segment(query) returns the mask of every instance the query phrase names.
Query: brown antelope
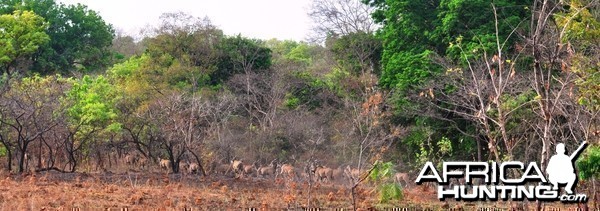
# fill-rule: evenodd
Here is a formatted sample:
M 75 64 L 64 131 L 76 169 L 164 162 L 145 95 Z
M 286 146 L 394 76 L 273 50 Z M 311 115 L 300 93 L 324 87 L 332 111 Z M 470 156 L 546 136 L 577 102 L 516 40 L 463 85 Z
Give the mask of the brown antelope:
M 331 182 L 333 177 L 333 169 L 332 169 L 328 167 L 318 166 L 315 170 L 315 175 L 317 179 L 317 180 L 322 182 L 325 180 L 327 180 L 329 182 Z
M 255 167 L 255 163 L 251 164 L 253 165 L 243 165 L 243 170 L 244 176 L 248 175 L 252 175 L 250 174 L 254 173 Z
M 339 181 L 337 182 L 342 181 L 343 175 L 344 175 L 343 170 L 340 165 L 340 167 L 339 167 L 335 169 L 333 169 L 332 174 L 332 176 L 333 180 L 337 181 Z
M 267 176 L 276 176 L 276 171 L 277 165 L 273 160 L 268 166 L 264 166 L 257 169 L 257 174 L 264 178 Z
M 288 179 L 294 179 L 296 177 L 295 173 L 295 169 L 292 165 L 288 164 L 284 164 L 281 166 L 280 173 L 281 175 L 286 177 Z
M 231 163 L 231 167 L 232 171 L 236 174 L 236 178 L 237 177 L 242 174 L 243 174 L 243 161 L 241 160 L 235 160 L 235 159 L 230 162 Z
M 198 172 L 199 168 L 199 165 L 196 163 L 191 163 L 190 165 L 189 163 L 188 170 L 187 168 L 189 174 L 193 174 Z
M 142 169 L 145 169 L 146 165 L 147 165 L 148 159 L 142 156 L 142 157 L 139 158 L 137 162 L 139 167 Z
M 179 164 L 179 169 L 178 167 L 179 173 L 187 173 L 187 171 L 189 167 L 189 163 L 182 161 L 180 161 Z
M 161 169 L 164 169 L 168 171 L 168 169 L 169 169 L 171 165 L 171 161 L 166 159 L 161 159 L 159 163 Z
M 230 171 L 231 173 L 231 165 L 229 164 L 217 164 L 214 168 L 214 173 L 223 175 L 227 175 Z
M 129 165 L 133 166 L 137 164 L 138 160 L 138 156 L 135 154 L 130 154 L 126 155 L 124 159 L 126 164 Z
M 352 168 L 348 165 L 344 170 L 344 173 L 345 175 L 351 183 L 355 182 L 355 181 L 359 180 L 360 175 L 360 171 L 356 168 Z
M 409 177 L 407 173 L 403 173 L 399 172 L 394 175 L 394 182 L 398 184 L 403 187 L 408 187 L 409 183 L 410 185 Z M 404 182 L 404 185 L 402 185 L 402 182 Z
M 464 176 L 462 177 L 457 177 L 459 178 L 453 177 L 449 178 L 449 182 L 451 183 L 447 184 L 450 186 L 463 185 L 465 184 L 465 178 Z M 455 175 L 460 175 L 462 172 L 458 170 L 449 171 Z

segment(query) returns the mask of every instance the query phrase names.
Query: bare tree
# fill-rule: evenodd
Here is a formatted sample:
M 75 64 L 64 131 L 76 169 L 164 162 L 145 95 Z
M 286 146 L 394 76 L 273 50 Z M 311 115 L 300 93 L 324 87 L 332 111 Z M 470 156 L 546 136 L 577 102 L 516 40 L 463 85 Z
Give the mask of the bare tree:
M 160 144 L 160 148 L 166 153 L 167 157 L 170 161 L 172 171 L 175 173 L 179 173 L 179 164 L 187 150 L 190 141 L 189 126 L 195 120 L 189 118 L 194 108 L 197 104 L 190 97 L 183 94 L 174 92 L 169 94 L 162 99 L 158 99 L 150 105 L 149 109 L 144 114 L 147 120 L 152 122 L 151 128 L 148 132 L 149 134 L 149 138 L 154 140 Z
M 572 70 L 573 60 L 581 49 L 575 44 L 576 40 L 567 36 L 572 22 L 579 17 L 581 13 L 599 4 L 597 0 L 588 1 L 579 7 L 571 7 L 569 13 L 563 13 L 563 3 L 549 0 L 536 0 L 533 6 L 531 21 L 531 32 L 525 37 L 527 41 L 526 48 L 534 60 L 533 68 L 532 87 L 538 96 L 536 112 L 541 119 L 535 127 L 542 141 L 541 164 L 543 169 L 549 158 L 552 146 L 558 141 L 567 142 L 567 140 L 587 140 L 590 136 L 589 127 L 580 127 L 590 120 L 590 115 L 595 116 L 593 113 L 580 111 L 583 107 L 577 104 L 575 83 L 578 78 L 577 73 Z M 562 25 L 556 21 L 558 12 L 562 15 Z
M 6 149 L 8 154 L 8 169 L 11 170 L 11 163 L 13 148 L 16 152 L 19 172 L 23 172 L 29 146 L 35 141 L 39 140 L 49 131 L 58 126 L 54 111 L 60 108 L 60 98 L 66 88 L 66 84 L 53 77 L 46 78 L 36 77 L 21 79 L 20 81 L 14 80 L 7 92 L 0 95 L 0 140 Z
M 356 32 L 364 32 L 369 34 L 375 31 L 378 27 L 371 18 L 371 13 L 373 12 L 373 8 L 363 3 L 359 0 L 313 0 L 311 7 L 308 14 L 314 21 L 313 31 L 316 33 L 312 37 L 317 41 L 322 41 L 328 36 L 341 36 Z

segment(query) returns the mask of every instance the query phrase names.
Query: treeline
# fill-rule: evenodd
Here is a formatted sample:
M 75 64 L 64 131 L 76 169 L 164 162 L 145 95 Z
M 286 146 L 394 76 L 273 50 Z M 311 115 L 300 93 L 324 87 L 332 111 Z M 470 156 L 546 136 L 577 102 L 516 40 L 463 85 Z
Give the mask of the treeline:
M 173 173 L 178 171 L 179 161 L 191 161 L 203 164 L 204 169 L 236 158 L 266 164 L 272 161 L 298 163 L 317 159 L 328 165 L 358 164 L 359 158 L 384 153 L 378 149 L 388 146 L 401 134 L 397 127 L 384 123 L 384 93 L 376 89 L 380 43 L 372 34 L 360 33 L 339 39 L 330 37 L 326 46 L 290 41 L 248 39 L 241 36 L 226 36 L 206 19 L 200 19 L 181 13 L 169 13 L 161 16 L 161 25 L 152 31 L 152 35 L 136 42 L 133 38 L 125 36 L 112 37 L 114 30 L 100 19 L 89 28 L 86 21 L 78 22 L 75 17 L 67 17 L 68 26 L 64 27 L 61 36 L 53 37 L 54 18 L 45 15 L 69 16 L 65 8 L 79 8 L 80 13 L 96 17 L 94 12 L 82 6 L 63 6 L 50 1 L 19 1 L 1 17 L 14 18 L 19 23 L 28 18 L 20 14 L 27 14 L 35 18 L 28 29 L 6 37 L 6 43 L 39 36 L 39 40 L 28 40 L 30 46 L 26 49 L 14 44 L 13 49 L 24 52 L 5 63 L 0 98 L 0 136 L 8 170 L 16 165 L 18 171 L 24 171 L 31 158 L 36 170 L 54 170 L 75 171 L 81 167 L 107 168 L 111 155 L 139 154 L 156 163 L 161 159 L 171 159 Z M 58 51 L 68 47 L 58 47 L 48 43 L 77 44 L 74 40 L 55 41 L 64 37 L 96 39 L 98 34 L 91 31 L 99 28 L 108 33 L 113 43 L 100 45 L 90 52 L 73 50 Z M 59 57 L 66 53 L 74 58 L 66 62 L 73 65 L 54 69 L 37 69 L 36 63 L 44 51 L 57 52 Z M 91 63 L 79 62 L 92 53 L 108 56 Z M 361 41 L 367 37 L 369 50 L 357 55 L 352 50 L 364 50 L 354 42 Z M 57 13 L 46 14 L 39 4 L 56 9 Z M 115 63 L 105 70 L 95 68 L 102 67 L 106 61 Z M 69 26 L 77 29 L 70 36 Z
M 397 170 L 406 171 L 421 167 L 427 161 L 457 160 L 502 161 L 513 160 L 546 162 L 554 152 L 554 145 L 563 141 L 569 150 L 575 149 L 583 140 L 591 144 L 578 164 L 580 172 L 586 178 L 598 176 L 599 101 L 598 53 L 600 26 L 597 0 L 552 1 L 548 0 L 516 1 L 395 1 L 373 0 L 368 1 L 324 0 L 314 1 L 310 14 L 315 20 L 316 43 L 250 39 L 240 35 L 228 36 L 205 19 L 200 19 L 181 13 L 168 13 L 161 16 L 161 25 L 141 40 L 119 35 L 94 12 L 82 5 L 66 6 L 51 1 L 4 1 L 0 9 L 1 47 L 0 137 L 9 170 L 15 160 L 19 171 L 24 171 L 27 158 L 34 156 L 37 170 L 54 169 L 74 171 L 83 163 L 106 169 L 106 161 L 112 152 L 120 155 L 137 153 L 156 163 L 161 159 L 170 159 L 174 173 L 182 160 L 198 162 L 204 170 L 236 158 L 266 164 L 274 160 L 293 164 L 316 160 L 329 166 L 352 165 L 363 167 L 379 159 L 398 163 Z

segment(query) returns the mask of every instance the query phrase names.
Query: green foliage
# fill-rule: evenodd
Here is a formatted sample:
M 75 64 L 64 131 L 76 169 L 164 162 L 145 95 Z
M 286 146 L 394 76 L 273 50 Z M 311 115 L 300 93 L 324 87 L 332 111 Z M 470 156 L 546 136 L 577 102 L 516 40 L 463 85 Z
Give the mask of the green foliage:
M 440 163 L 454 153 L 455 149 L 469 149 L 468 145 L 462 139 L 457 142 L 453 141 L 449 138 L 444 136 L 441 137 L 436 137 L 437 134 L 443 134 L 443 131 L 433 131 L 434 126 L 429 126 L 429 119 L 425 118 L 420 118 L 416 121 L 419 125 L 413 129 L 404 140 L 405 145 L 408 147 L 405 151 L 413 152 L 417 162 L 410 163 L 413 167 L 417 168 L 424 165 L 428 161 Z M 433 141 L 439 138 L 439 140 Z
M 592 47 L 593 45 L 597 45 L 600 38 L 600 21 L 592 13 L 582 0 L 573 0 L 569 2 L 568 9 L 564 12 L 555 14 L 554 17 L 560 28 L 565 30 L 562 42 L 573 41 L 580 45 L 579 47 L 584 48 Z
M 115 108 L 115 103 L 119 100 L 119 96 L 117 92 L 107 79 L 102 76 L 94 77 L 85 75 L 81 80 L 75 81 L 72 88 L 67 94 L 67 99 L 72 103 L 68 109 L 67 113 L 75 127 L 85 126 L 82 133 L 88 132 L 92 130 L 103 129 L 107 129 L 107 131 L 118 131 L 120 128 L 119 123 L 115 122 L 115 120 L 118 116 L 117 110 Z
M 296 72 L 293 76 L 296 81 L 295 85 L 290 88 L 290 93 L 286 94 L 286 99 L 291 100 L 295 104 L 294 109 L 301 105 L 311 110 L 321 107 L 329 103 L 328 95 L 320 95 L 316 93 L 327 93 L 330 91 L 327 86 L 326 82 L 314 76 L 307 72 Z
M 155 91 L 167 89 L 167 87 L 162 81 L 163 74 L 161 73 L 160 69 L 154 69 L 152 60 L 148 54 L 143 54 L 140 56 L 134 56 L 123 62 L 116 64 L 106 72 L 107 77 L 114 85 L 114 89 L 118 90 L 123 93 L 123 95 L 128 97 L 123 99 L 123 104 L 132 103 L 127 105 L 136 107 L 153 98 L 158 94 L 160 94 Z
M 7 151 L 5 146 L 0 146 L 0 157 L 4 157 L 7 156 Z
M 382 45 L 379 39 L 378 39 L 372 34 L 361 32 L 356 32 L 337 38 L 329 38 L 334 40 L 330 50 L 334 53 L 334 57 L 342 67 L 355 75 L 369 71 L 375 73 L 379 73 L 378 67 L 381 57 Z M 375 68 L 376 69 L 368 70 L 371 68 Z
M 555 14 L 554 16 L 560 28 L 564 30 L 564 34 L 562 42 L 569 45 L 577 46 L 578 49 L 572 57 L 572 63 L 570 68 L 579 76 L 576 81 L 578 88 L 578 103 L 585 106 L 592 111 L 596 111 L 600 110 L 600 73 L 600 60 L 598 56 L 598 43 L 600 43 L 600 21 L 592 13 L 589 8 L 582 6 L 586 4 L 579 0 L 569 1 L 569 8 L 564 12 Z
M 203 19 L 198 19 L 183 13 L 168 13 L 161 15 L 162 24 L 157 30 L 158 35 L 147 40 L 147 48 L 146 53 L 149 58 L 149 63 L 145 65 L 143 79 L 148 80 L 160 87 L 165 88 L 174 88 L 189 91 L 197 91 L 199 88 L 209 84 L 209 75 L 213 74 L 217 69 L 217 61 L 220 57 L 218 46 L 223 36 L 222 32 L 211 24 L 209 20 Z
M 600 179 L 600 146 L 596 145 L 588 147 L 577 161 L 576 163 L 578 170 L 580 178 L 586 180 L 593 178 Z
M 363 100 L 359 99 L 363 88 L 359 82 L 359 78 L 351 75 L 348 71 L 342 68 L 338 67 L 333 67 L 330 72 L 325 75 L 323 80 L 326 85 L 328 89 L 335 93 L 336 95 L 355 99 L 356 100 Z
M 594 61 L 592 57 L 588 57 L 581 55 L 579 55 L 575 58 L 573 67 L 575 72 L 576 72 L 581 76 L 576 81 L 577 86 L 579 87 L 579 94 L 578 103 L 585 106 L 592 111 L 596 111 L 600 110 L 600 67 L 600 61 Z
M 222 40 L 219 46 L 221 53 L 217 66 L 218 66 L 217 70 L 210 76 L 213 83 L 218 83 L 226 81 L 230 77 L 235 74 L 244 73 L 244 71 L 257 72 L 266 70 L 272 65 L 271 56 L 271 49 L 262 46 L 261 41 L 245 38 L 240 35 L 232 37 L 227 37 Z
M 530 5 L 530 1 L 519 1 L 505 0 L 492 2 L 483 0 L 442 0 L 437 10 L 438 14 L 436 20 L 436 28 L 431 38 L 441 44 L 456 42 L 462 43 L 463 49 L 459 49 L 457 45 L 439 46 L 440 51 L 447 48 L 445 52 L 448 56 L 454 59 L 460 59 L 462 52 L 469 52 L 468 58 L 476 58 L 482 56 L 484 51 L 490 52 L 494 52 L 497 47 L 496 42 L 496 24 L 494 14 L 495 7 L 498 20 L 498 29 L 499 41 L 504 48 L 510 46 L 515 39 L 511 38 L 505 43 L 513 29 L 519 27 L 523 18 L 529 15 L 526 6 Z
M 389 162 L 382 162 L 378 160 L 374 164 L 368 178 L 371 181 L 375 183 L 377 187 L 377 191 L 379 192 L 379 202 L 383 203 L 387 202 L 391 200 L 400 200 L 403 198 L 403 194 L 402 189 L 400 185 L 393 182 L 393 178 L 395 173 L 393 163 Z
M 492 2 L 481 0 L 445 0 L 423 1 L 397 0 L 362 0 L 376 9 L 372 15 L 376 22 L 382 25 L 377 34 L 383 45 L 379 85 L 392 91 L 391 98 L 395 123 L 413 127 L 399 148 L 410 152 L 410 156 L 416 155 L 418 163 L 439 160 L 454 156 L 472 159 L 477 138 L 461 135 L 466 131 L 477 135 L 479 129 L 470 122 L 459 116 L 448 112 L 453 109 L 440 98 L 449 93 L 460 91 L 462 87 L 450 85 L 442 87 L 444 93 L 434 93 L 441 80 L 451 80 L 444 72 L 444 65 L 459 65 L 458 69 L 466 68 L 466 59 L 478 59 L 486 52 L 490 59 L 498 47 L 498 41 L 503 52 L 511 51 L 518 37 L 510 33 L 526 31 L 528 26 L 521 23 L 531 17 L 531 12 L 527 8 L 532 1 L 501 0 Z M 531 100 L 526 93 L 516 99 L 509 99 L 508 107 L 516 108 L 517 103 Z M 532 114 L 524 112 L 528 107 L 524 107 L 516 112 L 521 117 Z M 439 121 L 431 116 L 441 117 L 449 121 Z M 510 119 L 517 127 L 520 119 Z M 470 96 L 466 96 L 465 102 L 473 100 Z M 405 159 L 413 161 L 412 157 Z M 498 18 L 494 14 L 494 7 Z M 419 93 L 428 97 L 419 96 Z
M 383 44 L 382 61 L 381 59 L 382 71 L 380 82 L 383 87 L 396 88 L 403 92 L 409 88 L 417 85 L 430 76 L 434 72 L 439 71 L 439 68 L 432 64 L 430 59 L 431 51 L 427 50 L 427 46 L 431 46 L 430 33 L 435 29 L 433 23 L 436 14 L 435 10 L 439 2 L 435 1 L 431 4 L 425 1 L 402 1 L 370 0 L 368 3 L 376 8 L 373 17 L 375 21 L 383 24 L 378 35 L 382 40 Z
M 437 146 L 439 150 L 439 153 L 443 155 L 447 155 L 452 153 L 452 145 L 450 140 L 446 137 L 442 137 L 442 139 L 437 142 Z
M 10 14 L 0 15 L 0 42 L 0 66 L 3 70 L 3 72 L 8 72 L 11 66 L 15 65 L 16 60 L 29 56 L 38 50 L 39 46 L 44 44 L 49 41 L 49 37 L 44 31 L 46 30 L 47 26 L 43 18 L 30 11 L 25 11 L 17 10 Z
M 298 44 L 289 50 L 290 51 L 285 54 L 284 53 L 284 58 L 291 61 L 300 63 L 307 66 L 311 64 L 312 62 L 311 54 L 310 49 L 311 51 L 310 46 L 304 43 L 302 43 Z
M 284 105 L 285 106 L 290 109 L 296 109 L 300 104 L 300 100 L 299 98 L 294 96 L 289 93 L 287 93 L 285 98 Z
M 411 89 L 419 87 L 421 85 L 429 79 L 436 73 L 441 71 L 441 68 L 436 65 L 431 63 L 431 59 L 432 51 L 426 50 L 420 53 L 406 52 L 398 52 L 394 53 L 388 52 L 384 52 L 382 61 L 384 68 L 380 80 L 380 84 L 386 87 L 393 88 L 403 93 Z
M 109 49 L 112 42 L 114 31 L 110 25 L 105 22 L 95 11 L 89 9 L 85 6 L 80 4 L 76 5 L 68 5 L 58 4 L 53 0 L 7 0 L 2 3 L 4 6 L 0 8 L 0 14 L 10 14 L 17 10 L 31 10 L 45 19 L 49 24 L 45 32 L 49 36 L 50 40 L 45 45 L 41 45 L 34 55 L 33 64 L 33 71 L 40 73 L 51 73 L 55 72 L 66 73 L 73 70 L 88 71 L 98 70 L 108 65 L 110 61 L 112 54 Z
M 441 72 L 441 68 L 433 62 L 432 55 L 447 56 L 456 60 L 460 58 L 460 49 L 451 42 L 461 42 L 465 52 L 473 53 L 469 56 L 476 56 L 495 48 L 496 42 L 495 36 L 496 32 L 493 8 L 489 1 L 478 0 L 474 1 L 460 0 L 418 1 L 366 0 L 368 4 L 377 8 L 373 15 L 374 19 L 383 25 L 379 33 L 383 43 L 383 50 L 382 61 L 383 71 L 380 83 L 387 87 L 394 88 L 402 92 L 418 86 L 429 79 L 436 73 Z M 529 16 L 524 6 L 530 2 L 504 0 L 493 2 L 498 11 L 498 32 L 500 41 L 503 46 L 511 46 L 510 42 L 504 43 L 511 31 L 519 26 L 520 21 Z
M 143 65 L 148 63 L 149 61 L 149 56 L 146 54 L 144 54 L 140 56 L 134 56 L 127 60 L 121 63 L 115 64 L 111 69 L 107 70 L 108 74 L 113 76 L 117 78 L 124 78 L 129 77 L 133 75 L 142 68 Z
M 399 184 L 395 183 L 385 183 L 387 184 L 383 184 L 379 187 L 380 191 L 379 200 L 382 204 L 391 200 L 399 200 L 403 199 L 403 192 L 402 188 Z

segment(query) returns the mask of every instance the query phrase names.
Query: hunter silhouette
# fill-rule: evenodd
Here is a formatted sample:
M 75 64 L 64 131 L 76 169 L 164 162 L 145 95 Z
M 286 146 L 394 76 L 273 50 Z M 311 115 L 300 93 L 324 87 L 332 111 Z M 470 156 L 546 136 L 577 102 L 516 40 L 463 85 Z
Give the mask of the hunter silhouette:
M 559 184 L 567 184 L 565 189 L 568 194 L 573 194 L 573 186 L 575 183 L 577 178 L 574 170 L 573 163 L 574 159 L 578 156 L 582 149 L 586 146 L 586 142 L 583 143 L 571 156 L 567 156 L 565 152 L 565 146 L 562 142 L 556 145 L 556 153 L 558 154 L 552 156 L 548 164 L 546 171 L 548 175 L 548 180 L 553 184 L 553 190 L 559 190 Z

